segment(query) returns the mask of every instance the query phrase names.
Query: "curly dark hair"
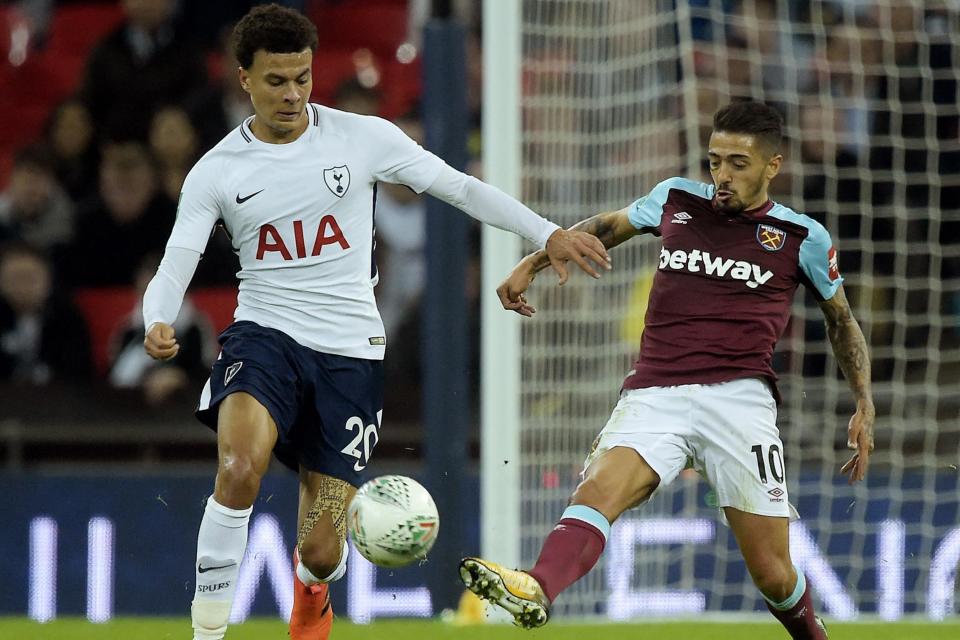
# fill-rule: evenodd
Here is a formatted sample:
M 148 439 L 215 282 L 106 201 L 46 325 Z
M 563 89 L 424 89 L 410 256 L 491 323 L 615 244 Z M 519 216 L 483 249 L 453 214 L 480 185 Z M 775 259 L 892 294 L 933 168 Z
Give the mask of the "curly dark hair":
M 777 110 L 764 103 L 749 101 L 732 102 L 715 113 L 713 123 L 713 131 L 722 132 L 753 135 L 763 141 L 772 153 L 778 152 L 782 141 L 783 118 Z
M 296 53 L 308 48 L 315 53 L 318 46 L 318 37 L 316 28 L 312 22 L 303 15 L 295 10 L 273 3 L 253 7 L 237 24 L 233 32 L 233 50 L 236 58 L 241 67 L 248 69 L 252 66 L 255 53 L 260 50 L 271 53 Z

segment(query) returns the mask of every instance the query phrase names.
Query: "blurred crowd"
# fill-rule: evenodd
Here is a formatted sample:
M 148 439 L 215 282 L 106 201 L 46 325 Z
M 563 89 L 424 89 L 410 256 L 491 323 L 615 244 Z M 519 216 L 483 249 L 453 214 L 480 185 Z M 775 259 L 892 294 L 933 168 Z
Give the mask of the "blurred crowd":
M 778 105 L 787 122 L 786 171 L 772 184 L 775 198 L 826 223 L 838 240 L 846 274 L 869 274 L 851 280 L 853 302 L 877 310 L 871 321 L 874 347 L 888 346 L 906 308 L 928 308 L 956 318 L 960 303 L 960 119 L 958 115 L 958 8 L 946 1 L 772 0 L 690 0 L 690 64 L 664 54 L 653 78 L 644 75 L 659 41 L 676 42 L 676 32 L 651 30 L 651 3 L 616 0 L 525 5 L 524 125 L 526 133 L 523 200 L 561 222 L 571 222 L 612 197 L 622 206 L 648 189 L 654 180 L 685 171 L 689 129 L 680 124 L 637 135 L 638 118 L 690 123 L 682 114 L 694 106 L 702 145 L 716 108 L 730 100 L 752 98 Z M 176 361 L 162 365 L 143 359 L 138 297 L 160 259 L 185 175 L 200 156 L 253 111 L 237 80 L 228 38 L 233 25 L 257 0 L 20 0 L 0 7 L 0 113 L 8 124 L 0 130 L 0 381 L 32 385 L 94 380 L 136 390 L 156 405 L 177 392 L 191 398 L 217 348 L 214 335 L 228 321 L 238 263 L 225 233 L 215 232 L 193 283 L 201 292 L 183 308 L 177 333 L 189 340 Z M 314 60 L 314 100 L 340 109 L 390 118 L 417 141 L 425 136 L 417 108 L 420 86 L 416 15 L 426 3 L 406 0 L 281 0 L 311 16 L 320 31 L 320 48 Z M 425 207 L 423 199 L 406 188 L 382 184 L 377 205 L 378 300 L 391 346 L 388 375 L 393 417 L 419 417 L 420 301 L 425 275 Z M 474 6 L 467 48 L 470 125 L 476 132 L 480 121 L 479 15 Z M 600 28 L 588 39 L 567 38 L 556 48 L 537 26 L 568 23 Z M 931 328 L 915 325 L 898 334 L 907 348 L 925 346 Z M 877 376 L 891 376 L 898 350 L 877 348 Z M 474 238 L 467 293 L 477 305 L 477 243 Z M 825 354 L 809 353 L 803 370 L 823 374 Z M 572 109 L 584 95 L 594 95 L 606 105 Z M 936 333 L 940 349 L 955 347 L 956 333 Z M 616 194 L 608 188 L 612 172 L 621 177 Z M 902 290 L 904 281 L 939 283 Z M 820 323 L 809 323 L 807 338 L 816 338 Z M 479 154 L 479 135 L 472 135 L 471 154 Z M 610 32 L 600 47 L 593 35 Z M 925 362 L 911 364 L 921 376 Z M 696 95 L 687 94 L 691 74 Z

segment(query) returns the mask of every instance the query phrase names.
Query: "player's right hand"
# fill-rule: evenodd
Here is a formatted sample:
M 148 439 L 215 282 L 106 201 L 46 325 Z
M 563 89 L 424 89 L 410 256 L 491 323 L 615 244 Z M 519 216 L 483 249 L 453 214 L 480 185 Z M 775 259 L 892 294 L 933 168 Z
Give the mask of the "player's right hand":
M 145 334 L 144 345 L 147 354 L 151 357 L 158 360 L 169 360 L 176 356 L 179 351 L 180 347 L 175 338 L 175 332 L 173 327 L 165 323 L 159 322 L 154 322 Z
M 530 317 L 536 312 L 535 308 L 526 301 L 525 292 L 534 279 L 536 272 L 530 259 L 524 259 L 516 266 L 506 280 L 497 287 L 497 294 L 504 309 L 513 311 L 523 316 Z
M 571 230 L 557 229 L 549 238 L 544 248 L 551 265 L 558 275 L 559 279 L 558 284 L 562 286 L 567 280 L 569 275 L 566 266 L 567 261 L 573 261 L 585 272 L 595 278 L 599 279 L 600 275 L 594 265 L 602 266 L 606 271 L 612 268 L 610 258 L 604 245 L 596 236 L 577 230 Z

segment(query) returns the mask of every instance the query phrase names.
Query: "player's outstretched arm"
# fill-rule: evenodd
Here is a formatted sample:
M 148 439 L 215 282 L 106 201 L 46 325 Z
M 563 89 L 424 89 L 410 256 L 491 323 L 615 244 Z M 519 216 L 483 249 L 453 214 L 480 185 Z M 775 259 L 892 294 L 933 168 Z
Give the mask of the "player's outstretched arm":
M 563 286 L 568 276 L 562 259 L 555 260 L 549 253 L 550 243 L 543 249 L 530 254 L 516 265 L 509 276 L 497 289 L 498 296 L 504 308 L 528 317 L 532 316 L 536 309 L 526 301 L 525 292 L 536 276 L 538 272 L 552 265 L 560 276 L 559 284 Z M 627 208 L 618 211 L 601 213 L 577 223 L 567 233 L 579 232 L 594 237 L 606 248 L 611 248 L 642 232 L 629 221 Z M 609 268 L 609 258 L 604 265 Z
M 831 299 L 819 303 L 825 318 L 828 336 L 839 365 L 855 397 L 856 410 L 848 425 L 848 447 L 855 450 L 851 459 L 841 468 L 841 472 L 849 475 L 850 484 L 863 479 L 867 470 L 870 453 L 874 447 L 873 431 L 875 412 L 871 389 L 871 366 L 866 342 L 860 326 L 854 318 L 842 285 Z
M 544 247 L 551 263 L 558 272 L 563 281 L 567 280 L 566 263 L 570 260 L 593 277 L 600 277 L 596 267 L 610 268 L 610 262 L 606 250 L 596 238 L 580 231 L 564 230 L 534 212 L 517 200 L 494 187 L 444 165 L 434 181 L 427 190 L 428 193 L 458 208 L 479 221 L 520 235 L 540 247 Z

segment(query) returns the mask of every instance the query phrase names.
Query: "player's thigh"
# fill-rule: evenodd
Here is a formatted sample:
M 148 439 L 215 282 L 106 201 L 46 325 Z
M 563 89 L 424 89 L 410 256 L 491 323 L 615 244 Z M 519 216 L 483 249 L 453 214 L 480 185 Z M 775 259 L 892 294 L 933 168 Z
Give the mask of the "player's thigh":
M 304 555 L 309 554 L 321 564 L 335 564 L 339 558 L 346 535 L 346 521 L 347 509 L 358 489 L 344 480 L 301 467 L 299 475 L 300 482 L 298 512 L 298 545 Z
M 608 521 L 613 522 L 625 511 L 640 504 L 648 498 L 660 483 L 660 478 L 657 473 L 634 448 L 623 446 L 616 446 L 606 450 L 591 461 L 584 472 L 583 479 L 575 491 L 571 499 L 571 504 L 588 506 L 602 513 Z
M 383 401 L 383 361 L 361 359 L 329 354 L 317 354 L 311 359 L 304 386 L 307 390 L 295 431 L 296 454 L 301 467 L 342 480 L 356 488 L 360 485 L 380 437 Z
M 765 516 L 746 512 L 727 506 L 723 511 L 740 549 L 747 567 L 755 583 L 764 588 L 782 585 L 787 589 L 794 572 L 789 550 L 789 518 Z
M 251 467 L 250 471 L 262 476 L 269 466 L 271 453 L 278 436 L 277 426 L 267 408 L 253 396 L 245 392 L 236 392 L 229 395 L 221 402 L 218 411 L 218 457 L 221 470 L 235 463 Z
M 594 507 L 612 522 L 624 511 L 643 502 L 660 486 L 668 485 L 686 465 L 692 453 L 687 443 L 688 420 L 690 401 L 681 387 L 640 389 L 625 391 L 621 396 L 608 421 L 594 443 L 593 449 L 587 458 L 582 481 L 573 496 L 572 503 Z
M 696 430 L 692 443 L 696 452 L 694 459 L 695 467 L 704 474 L 716 493 L 718 506 L 729 507 L 761 516 L 789 517 L 794 513 L 789 503 L 782 444 L 776 424 L 776 405 L 765 382 L 752 378 L 705 386 L 697 397 L 692 419 Z

